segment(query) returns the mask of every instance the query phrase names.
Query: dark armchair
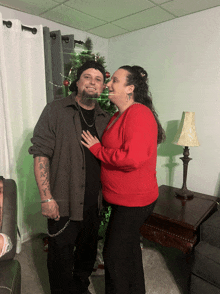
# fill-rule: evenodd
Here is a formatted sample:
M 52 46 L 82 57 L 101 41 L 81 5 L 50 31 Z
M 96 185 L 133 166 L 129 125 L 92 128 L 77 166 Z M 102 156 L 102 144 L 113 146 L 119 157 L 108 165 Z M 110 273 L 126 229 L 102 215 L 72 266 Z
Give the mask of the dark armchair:
M 14 260 L 15 255 L 16 251 L 17 235 L 17 199 L 16 184 L 14 180 L 9 179 L 5 179 L 2 177 L 0 177 L 0 180 L 3 180 L 3 205 L 2 222 L 2 226 L 0 232 L 8 235 L 11 239 L 13 246 L 12 250 L 11 250 L 0 258 L 0 294 L 21 294 L 21 268 L 20 263 L 16 260 Z
M 220 294 L 220 209 L 208 219 L 201 225 L 201 238 L 199 244 L 195 247 L 194 262 L 192 267 L 191 276 L 190 294 Z

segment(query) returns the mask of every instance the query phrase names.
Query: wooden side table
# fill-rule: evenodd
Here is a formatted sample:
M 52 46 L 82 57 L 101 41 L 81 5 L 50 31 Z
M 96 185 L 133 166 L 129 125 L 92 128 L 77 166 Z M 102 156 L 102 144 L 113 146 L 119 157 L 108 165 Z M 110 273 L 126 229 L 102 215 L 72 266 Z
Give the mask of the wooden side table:
M 147 239 L 158 243 L 164 246 L 177 248 L 185 253 L 189 253 L 192 251 L 193 247 L 199 240 L 199 227 L 203 221 L 204 221 L 216 211 L 219 198 L 195 192 L 193 200 L 183 200 L 179 199 L 175 196 L 175 192 L 178 188 L 163 185 L 159 187 L 159 195 L 157 203 L 152 214 L 143 225 L 140 229 L 142 236 Z

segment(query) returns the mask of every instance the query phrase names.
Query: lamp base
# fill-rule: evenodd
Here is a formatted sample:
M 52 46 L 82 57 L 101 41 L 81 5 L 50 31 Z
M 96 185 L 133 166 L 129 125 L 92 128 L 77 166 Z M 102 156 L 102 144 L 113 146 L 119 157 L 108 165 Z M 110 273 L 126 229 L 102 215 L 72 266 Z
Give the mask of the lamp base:
M 175 190 L 176 197 L 181 199 L 184 200 L 182 199 L 186 200 L 189 200 L 193 199 L 194 196 L 193 192 L 192 192 L 187 189 L 182 189 L 184 188 L 180 189 L 176 191 Z

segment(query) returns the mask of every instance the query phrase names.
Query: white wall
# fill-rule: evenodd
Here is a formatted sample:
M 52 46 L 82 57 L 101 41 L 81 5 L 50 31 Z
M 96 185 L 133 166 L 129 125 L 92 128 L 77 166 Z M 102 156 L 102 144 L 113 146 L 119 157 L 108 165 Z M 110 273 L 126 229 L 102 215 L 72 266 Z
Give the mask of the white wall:
M 166 144 L 160 146 L 158 150 L 158 162 L 157 167 L 158 183 L 181 187 L 183 174 L 182 162 L 179 158 L 182 153 L 183 148 L 170 143 L 176 133 L 177 123 L 181 118 L 183 111 L 194 111 L 198 138 L 201 146 L 190 148 L 190 156 L 194 159 L 189 163 L 187 183 L 188 189 L 212 195 L 220 195 L 220 95 L 220 7 L 183 17 L 141 30 L 113 38 L 109 40 L 109 69 L 111 74 L 120 66 L 126 64 L 143 66 L 149 74 L 149 83 L 154 103 L 163 127 L 167 130 L 168 139 Z

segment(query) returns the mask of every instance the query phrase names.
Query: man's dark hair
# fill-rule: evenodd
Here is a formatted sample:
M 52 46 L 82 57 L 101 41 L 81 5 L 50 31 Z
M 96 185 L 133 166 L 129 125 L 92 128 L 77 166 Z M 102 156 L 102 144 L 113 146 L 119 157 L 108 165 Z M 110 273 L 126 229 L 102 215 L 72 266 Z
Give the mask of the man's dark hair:
M 103 78 L 105 82 L 105 70 L 103 66 L 98 62 L 92 60 L 90 61 L 86 61 L 82 66 L 78 68 L 77 73 L 77 79 L 71 83 L 70 87 L 69 85 L 69 90 L 77 93 L 77 88 L 76 83 L 80 78 L 81 74 L 86 70 L 90 68 L 93 68 L 98 70 L 103 74 Z

